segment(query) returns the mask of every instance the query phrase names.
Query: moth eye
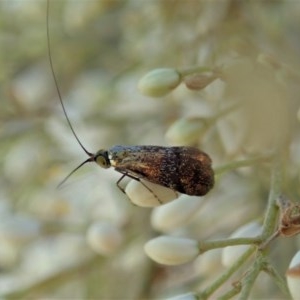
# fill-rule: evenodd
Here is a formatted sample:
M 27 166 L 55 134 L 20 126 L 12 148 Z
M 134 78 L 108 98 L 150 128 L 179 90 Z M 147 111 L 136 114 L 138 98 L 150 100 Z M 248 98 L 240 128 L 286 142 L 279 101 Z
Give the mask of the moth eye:
M 102 155 L 98 155 L 95 160 L 98 165 L 103 168 L 109 168 L 110 166 L 108 159 L 104 156 Z

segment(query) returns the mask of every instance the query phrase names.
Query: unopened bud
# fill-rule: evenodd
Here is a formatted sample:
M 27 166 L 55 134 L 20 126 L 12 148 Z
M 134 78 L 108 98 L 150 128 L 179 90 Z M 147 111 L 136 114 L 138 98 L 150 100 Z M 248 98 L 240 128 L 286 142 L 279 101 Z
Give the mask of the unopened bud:
M 108 222 L 101 222 L 93 223 L 88 229 L 86 238 L 88 243 L 93 250 L 99 254 L 106 255 L 113 253 L 114 251 L 118 249 L 122 242 L 123 238 L 122 234 L 119 228 L 113 224 Z
M 167 204 L 160 207 L 157 207 L 152 211 L 151 220 L 152 227 L 157 230 L 165 232 L 168 232 L 181 226 L 185 225 L 198 210 L 202 203 L 202 198 L 194 196 L 182 195 L 179 198 Z
M 127 185 L 125 191 L 131 202 L 139 206 L 144 207 L 153 207 L 158 206 L 171 201 L 177 198 L 177 193 L 171 189 L 160 185 L 156 184 L 143 180 L 138 181 L 136 180 L 131 180 Z
M 170 126 L 165 135 L 169 143 L 173 145 L 194 145 L 198 143 L 201 138 L 205 133 L 207 131 L 210 119 L 206 118 L 195 117 L 193 118 L 183 118 L 176 121 Z
M 181 76 L 175 69 L 167 68 L 162 68 L 160 69 L 156 69 L 151 71 L 141 78 L 138 84 L 138 87 L 141 93 L 147 96 L 154 97 L 162 97 L 164 96 L 174 89 L 180 84 L 181 80 Z
M 183 80 L 186 86 L 186 87 L 192 90 L 199 90 L 203 89 L 215 80 L 218 77 L 214 74 L 196 74 L 188 76 Z
M 152 259 L 157 262 L 161 264 L 168 265 L 178 265 L 186 263 L 193 260 L 198 256 L 199 252 L 198 246 L 198 242 L 195 240 L 184 238 L 180 238 L 168 236 L 160 236 L 149 241 L 145 244 L 144 249 L 147 255 Z

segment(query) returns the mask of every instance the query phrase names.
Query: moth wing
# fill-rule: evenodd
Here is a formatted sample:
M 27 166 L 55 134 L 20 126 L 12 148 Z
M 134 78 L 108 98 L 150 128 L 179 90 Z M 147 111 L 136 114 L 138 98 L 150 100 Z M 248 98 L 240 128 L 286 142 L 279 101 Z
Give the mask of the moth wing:
M 161 179 L 161 175 L 164 171 L 163 170 L 164 161 L 170 159 L 170 154 L 165 148 L 161 147 L 153 147 L 153 149 L 140 149 L 137 153 L 132 153 L 125 158 L 124 158 L 122 162 L 119 162 L 117 166 L 115 166 L 115 170 L 119 172 L 135 179 L 144 179 L 157 184 L 162 184 Z

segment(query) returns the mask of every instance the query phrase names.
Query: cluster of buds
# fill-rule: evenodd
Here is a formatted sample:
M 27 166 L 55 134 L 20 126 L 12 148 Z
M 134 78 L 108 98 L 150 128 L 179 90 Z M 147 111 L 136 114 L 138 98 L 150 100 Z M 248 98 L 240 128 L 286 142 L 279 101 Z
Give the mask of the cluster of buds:
M 193 90 L 202 90 L 216 79 L 221 77 L 221 73 L 217 70 L 205 70 L 201 69 L 198 74 L 197 70 L 178 70 L 170 68 L 162 68 L 158 69 L 154 69 L 141 78 L 139 82 L 138 87 L 141 93 L 147 96 L 156 98 L 165 96 L 173 90 L 182 82 L 183 82 L 188 89 Z

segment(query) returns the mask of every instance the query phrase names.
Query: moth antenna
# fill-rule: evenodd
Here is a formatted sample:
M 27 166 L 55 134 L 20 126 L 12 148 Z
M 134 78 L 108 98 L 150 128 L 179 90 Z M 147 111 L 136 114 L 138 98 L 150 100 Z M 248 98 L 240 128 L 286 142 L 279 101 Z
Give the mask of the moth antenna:
M 89 158 L 83 162 L 69 173 L 57 186 L 57 188 L 60 188 L 68 179 L 72 175 L 80 168 L 85 164 L 89 162 L 93 161 L 93 157 Z
M 83 145 L 75 132 L 74 128 L 73 127 L 66 111 L 59 88 L 56 76 L 54 70 L 52 59 L 51 46 L 50 40 L 49 19 L 50 5 L 50 1 L 48 0 L 47 1 L 46 23 L 47 39 L 48 51 L 48 55 L 50 66 L 51 71 L 54 82 L 63 111 L 69 126 L 74 136 L 81 147 L 88 156 L 92 157 L 94 155 L 86 149 Z M 73 171 L 67 177 L 60 185 L 75 171 L 76 171 L 79 167 Z M 88 161 L 86 161 L 79 166 L 81 166 L 85 163 Z

